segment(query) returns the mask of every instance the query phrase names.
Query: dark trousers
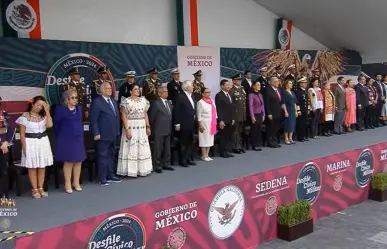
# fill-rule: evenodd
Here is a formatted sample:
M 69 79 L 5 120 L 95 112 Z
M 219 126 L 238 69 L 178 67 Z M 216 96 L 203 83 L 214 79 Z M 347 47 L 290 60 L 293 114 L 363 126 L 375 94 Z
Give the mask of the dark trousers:
M 334 117 L 334 132 L 339 133 L 343 133 L 344 130 L 343 129 L 345 113 L 345 110 L 337 110 Z
M 3 154 L 1 150 L 0 152 L 0 198 L 7 197 L 8 197 L 9 182 L 8 169 L 8 159 L 9 153 Z
M 362 108 L 357 107 L 356 113 L 357 127 L 359 129 L 364 129 L 364 125 L 366 110 L 367 107 L 360 107 Z
M 114 175 L 113 171 L 115 163 L 115 151 L 116 153 L 115 145 L 115 141 L 99 140 L 96 143 L 97 160 L 98 174 L 99 181 L 101 182 L 112 178 Z
M 308 126 L 307 124 L 308 120 L 308 116 L 307 112 L 302 112 L 300 116 L 297 117 L 296 122 L 296 131 L 298 140 L 302 140 L 303 139 L 308 138 Z
M 324 134 L 328 134 L 333 132 L 334 128 L 334 121 L 325 121 L 324 124 Z
M 377 106 L 371 105 L 370 105 L 366 107 L 365 117 L 364 121 L 365 125 L 365 128 L 370 128 L 374 127 L 376 119 L 377 119 L 376 114 Z
M 261 145 L 262 141 L 262 130 L 263 114 L 255 114 L 254 117 L 255 115 L 256 122 L 251 124 L 251 143 L 253 147 L 258 147 Z
M 230 152 L 231 143 L 232 127 L 231 123 L 229 124 L 225 124 L 224 128 L 219 130 L 218 135 L 219 133 L 219 152 L 221 155 L 225 153 Z
M 280 129 L 281 120 L 278 118 L 273 118 L 272 120 L 268 119 L 266 125 L 266 138 L 268 146 L 278 145 L 278 138 L 277 136 Z
M 379 100 L 376 106 L 375 115 L 375 119 L 374 126 L 379 126 L 380 122 L 381 113 L 383 106 L 382 100 Z
M 154 152 L 156 161 L 155 166 L 156 168 L 160 168 L 169 164 L 171 156 L 171 152 L 170 148 L 171 144 L 171 135 L 155 135 L 154 138 L 155 144 L 155 148 Z
M 235 122 L 232 128 L 233 129 L 232 134 L 232 144 L 233 150 L 238 150 L 242 149 L 242 133 L 244 130 L 244 122 L 242 121 L 235 121 Z
M 190 162 L 192 158 L 192 147 L 194 131 L 184 130 L 180 130 L 179 133 L 179 137 L 181 156 L 180 163 L 184 164 Z
M 321 109 L 317 109 L 317 110 L 311 112 L 311 123 L 310 125 L 311 137 L 314 137 L 318 135 L 318 127 L 321 114 Z

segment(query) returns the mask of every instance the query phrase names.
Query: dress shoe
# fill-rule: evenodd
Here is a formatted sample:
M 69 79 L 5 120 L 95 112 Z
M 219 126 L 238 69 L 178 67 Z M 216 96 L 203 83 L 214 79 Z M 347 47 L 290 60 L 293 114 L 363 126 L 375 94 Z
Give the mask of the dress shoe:
M 254 147 L 253 150 L 256 151 L 262 151 L 262 149 L 258 147 Z
M 119 183 L 123 181 L 117 177 L 114 176 L 108 179 L 107 180 L 108 183 Z
M 233 150 L 233 153 L 236 154 L 241 154 L 242 153 L 241 150 Z
M 308 138 L 304 138 L 304 141 L 309 141 L 309 139 Z
M 233 157 L 235 156 L 230 153 L 226 152 L 226 155 L 229 157 Z
M 247 152 L 243 149 L 239 150 L 242 152 L 240 153 L 245 153 Z
M 171 171 L 175 171 L 176 170 L 172 167 L 167 165 L 164 165 L 163 168 L 165 170 Z
M 226 153 L 222 153 L 221 152 L 220 157 L 225 158 L 229 158 L 229 157 Z
M 190 161 L 186 164 L 193 166 L 196 166 L 196 163 L 192 161 Z
M 154 171 L 157 173 L 162 173 L 162 169 L 160 168 L 156 168 Z
M 105 180 L 103 180 L 98 183 L 102 186 L 109 186 L 109 183 Z
M 278 144 L 277 143 L 276 148 L 280 148 L 281 146 L 282 145 Z

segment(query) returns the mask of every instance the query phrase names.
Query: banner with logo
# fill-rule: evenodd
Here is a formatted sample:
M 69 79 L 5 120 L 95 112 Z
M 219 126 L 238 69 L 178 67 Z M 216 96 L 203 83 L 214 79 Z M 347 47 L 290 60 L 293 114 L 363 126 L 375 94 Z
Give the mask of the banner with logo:
M 308 200 L 312 205 L 314 221 L 367 200 L 371 174 L 387 170 L 387 142 L 284 167 L 261 173 L 225 182 L 196 190 L 87 219 L 67 225 L 39 232 L 16 240 L 16 249 L 54 248 L 59 249 L 81 249 L 114 248 L 159 249 L 165 246 L 178 249 L 182 248 L 193 249 L 203 248 L 208 249 L 216 249 L 253 248 L 276 237 L 276 213 L 278 206 L 298 200 Z
M 220 48 L 212 47 L 191 47 L 177 46 L 177 55 L 178 65 L 180 73 L 180 79 L 181 81 L 194 79 L 193 74 L 199 70 L 203 71 L 202 72 L 202 81 L 206 87 L 210 88 L 213 98 L 220 89 L 219 85 L 220 79 Z
M 40 0 L 2 0 L 0 8 L 1 12 L 2 20 L 3 36 L 8 37 L 30 38 L 41 39 L 40 11 Z

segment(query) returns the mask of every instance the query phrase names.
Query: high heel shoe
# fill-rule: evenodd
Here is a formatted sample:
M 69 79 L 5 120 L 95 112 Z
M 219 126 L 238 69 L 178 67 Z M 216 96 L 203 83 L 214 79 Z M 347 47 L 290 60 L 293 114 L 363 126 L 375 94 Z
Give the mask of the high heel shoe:
M 39 188 L 38 191 L 42 198 L 43 197 L 47 197 L 48 195 L 49 194 L 42 189 L 44 188 Z
M 82 190 L 81 186 L 77 186 L 73 184 L 73 188 L 78 192 L 81 192 L 83 189 Z
M 34 199 L 38 199 L 42 197 L 41 196 L 38 190 L 39 189 L 32 189 L 32 196 Z

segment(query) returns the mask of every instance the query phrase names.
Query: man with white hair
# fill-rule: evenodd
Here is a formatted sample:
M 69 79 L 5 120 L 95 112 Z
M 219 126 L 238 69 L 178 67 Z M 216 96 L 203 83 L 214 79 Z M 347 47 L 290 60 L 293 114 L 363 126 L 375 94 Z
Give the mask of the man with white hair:
M 182 84 L 182 88 L 183 92 L 178 95 L 176 99 L 174 122 L 175 129 L 179 134 L 179 138 L 181 154 L 180 162 L 181 166 L 186 167 L 197 165 L 192 160 L 192 145 L 193 137 L 195 129 L 195 124 L 196 104 L 195 99 L 193 95 L 193 85 L 192 81 L 184 81 Z

